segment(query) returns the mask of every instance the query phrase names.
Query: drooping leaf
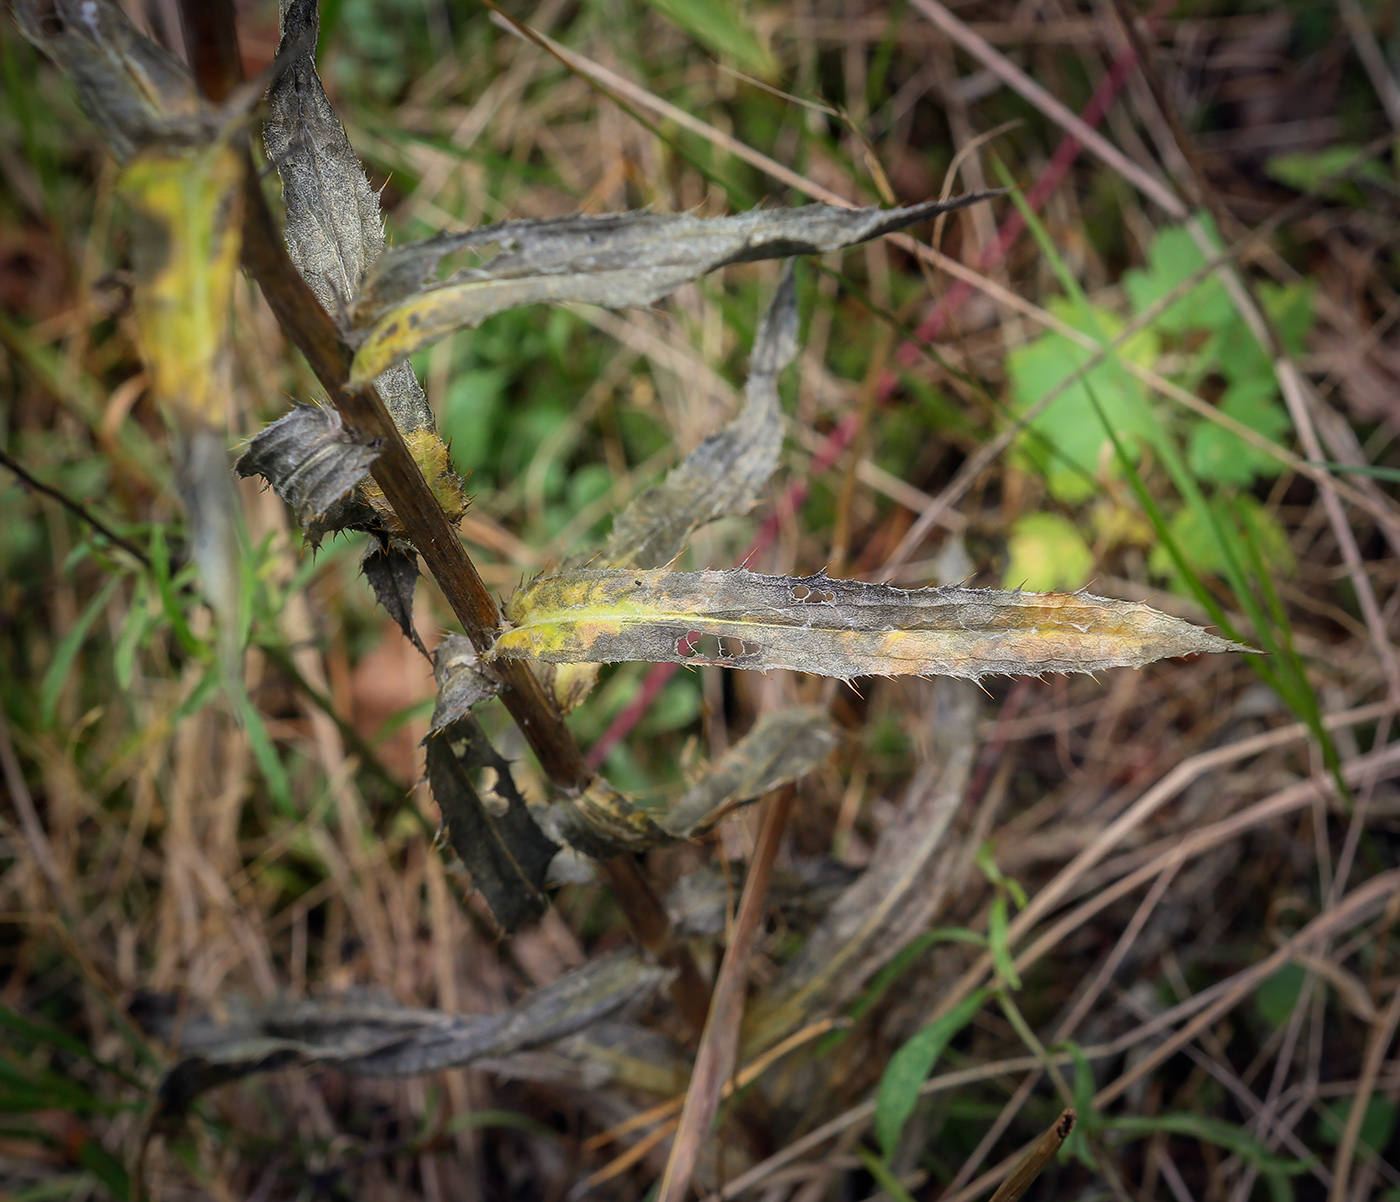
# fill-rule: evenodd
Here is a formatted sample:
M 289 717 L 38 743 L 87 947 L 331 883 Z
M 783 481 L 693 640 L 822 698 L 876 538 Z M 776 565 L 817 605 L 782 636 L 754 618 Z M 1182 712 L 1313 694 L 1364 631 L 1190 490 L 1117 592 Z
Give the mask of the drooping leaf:
M 471 641 L 460 634 L 449 634 L 438 644 L 433 656 L 438 693 L 430 727 L 430 735 L 436 735 L 467 716 L 476 705 L 498 693 L 501 686 L 483 670 Z
M 375 528 L 375 516 L 368 505 L 351 497 L 355 490 L 366 478 L 378 452 L 378 446 L 361 442 L 333 408 L 321 405 L 296 404 L 292 410 L 257 433 L 234 467 L 240 476 L 262 475 L 280 498 L 292 507 L 308 539 L 314 546 L 329 530 Z
M 118 162 L 126 162 L 139 149 L 177 132 L 186 133 L 201 120 L 202 106 L 191 76 L 183 62 L 141 34 L 113 0 L 19 0 L 12 8 L 24 36 L 51 57 L 76 88 L 83 110 L 100 130 Z
M 439 693 L 430 735 L 425 739 L 427 780 L 441 811 L 446 840 L 465 866 L 503 929 L 509 932 L 543 914 L 549 904 L 544 889 L 548 865 L 560 848 L 540 828 L 528 804 L 515 787 L 509 763 L 496 752 L 469 707 L 490 694 L 467 638 L 452 634 L 439 645 L 433 657 Z M 490 805 L 478 791 L 477 779 L 484 768 L 493 771 Z
M 826 711 L 819 707 L 792 707 L 768 713 L 709 769 L 707 775 L 664 812 L 640 806 L 599 777 L 578 797 L 561 800 L 549 806 L 543 821 L 551 837 L 596 858 L 641 851 L 693 838 L 707 831 L 736 808 L 810 772 L 824 760 L 835 745 L 837 739 Z
M 139 341 L 155 397 L 170 417 L 175 430 L 177 485 L 188 515 L 192 550 L 206 595 L 220 616 L 221 643 L 231 669 L 239 630 L 240 580 L 239 502 L 235 491 L 224 437 L 226 400 L 230 389 L 227 336 L 241 243 L 242 160 L 229 142 L 221 138 L 201 145 L 141 148 L 128 163 L 117 186 L 131 209 L 135 307 Z
M 810 772 L 827 759 L 838 741 L 826 708 L 813 706 L 793 706 L 764 714 L 751 731 L 724 753 L 663 817 L 661 826 L 677 838 L 692 838 L 710 829 L 737 805 L 759 797 Z
M 951 1041 L 974 1017 L 990 995 L 991 990 L 981 989 L 970 995 L 946 1014 L 924 1028 L 903 1045 L 891 1058 L 884 1071 L 876 1095 L 875 1130 L 887 1160 L 895 1152 L 904 1127 L 917 1102 L 920 1088 Z
M 716 434 L 705 440 L 657 486 L 641 492 L 616 520 L 604 556 L 611 566 L 652 568 L 665 565 L 683 550 L 691 533 L 716 518 L 749 510 L 776 468 L 784 434 L 777 387 L 779 375 L 797 352 L 797 312 L 795 280 L 790 265 L 761 323 L 754 345 L 744 407 L 736 418 Z
M 372 538 L 361 560 L 361 567 L 373 590 L 377 599 L 416 648 L 427 657 L 428 653 L 419 636 L 414 622 L 413 603 L 419 573 L 417 556 L 411 546 L 401 540 Z
M 178 1035 L 185 1058 L 167 1073 L 158 1092 L 164 1114 L 181 1114 L 204 1091 L 251 1074 L 291 1066 L 332 1066 L 343 1073 L 379 1077 L 415 1076 L 461 1066 L 563 1039 L 646 999 L 664 983 L 668 970 L 644 962 L 636 953 L 624 952 L 597 958 L 525 998 L 518 1006 L 494 1015 L 462 1015 L 376 1003 L 275 1002 L 260 1008 L 238 1008 L 233 1021 L 224 1025 L 200 1016 L 183 1023 Z M 176 1013 L 156 1016 L 154 1026 L 166 1037 L 176 1034 Z
M 883 828 L 866 870 L 840 894 L 772 988 L 753 1004 L 745 1042 L 753 1054 L 771 1047 L 817 1012 L 828 1012 L 854 999 L 901 950 L 928 931 L 950 897 L 957 896 L 972 870 L 972 860 L 953 821 L 966 795 L 968 781 L 979 751 L 977 731 L 982 693 L 967 681 L 935 680 L 926 725 L 934 743 L 899 801 L 894 818 Z
M 820 204 L 782 210 L 753 210 L 730 217 L 706 219 L 687 214 L 664 215 L 641 212 L 508 222 L 459 233 L 447 233 L 390 250 L 371 270 L 352 312 L 356 327 L 366 331 L 355 358 L 351 381 L 369 380 L 395 362 L 456 329 L 477 324 L 496 313 L 533 302 L 586 302 L 615 307 L 648 306 L 687 282 L 731 263 L 832 251 L 892 232 L 998 194 L 986 192 L 904 208 L 848 210 Z M 484 251 L 493 246 L 500 252 L 482 266 L 463 269 L 442 283 L 435 278 L 442 259 L 464 251 Z
M 649 570 L 592 569 L 539 578 L 518 591 L 506 606 L 511 626 L 499 636 L 489 655 L 557 662 L 613 662 L 630 660 L 718 665 L 759 670 L 783 668 L 848 679 L 864 675 L 935 674 L 976 678 L 994 674 L 1094 671 L 1119 666 L 1140 666 L 1163 657 L 1244 649 L 1145 605 L 1083 594 L 1039 594 L 953 587 L 912 590 L 817 575 L 801 578 L 762 575 L 741 569 L 684 573 Z

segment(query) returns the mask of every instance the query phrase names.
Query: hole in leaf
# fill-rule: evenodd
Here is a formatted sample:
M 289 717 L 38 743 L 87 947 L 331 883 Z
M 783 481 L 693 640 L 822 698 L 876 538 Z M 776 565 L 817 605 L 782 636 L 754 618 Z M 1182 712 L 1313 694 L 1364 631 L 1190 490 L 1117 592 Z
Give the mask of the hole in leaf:
M 699 653 L 698 647 L 704 636 L 701 631 L 689 631 L 678 639 L 676 645 L 676 651 L 678 655 L 688 658 L 696 657 Z
M 832 592 L 815 589 L 805 584 L 799 584 L 792 587 L 791 594 L 793 601 L 802 604 L 829 604 L 835 601 L 835 594 Z

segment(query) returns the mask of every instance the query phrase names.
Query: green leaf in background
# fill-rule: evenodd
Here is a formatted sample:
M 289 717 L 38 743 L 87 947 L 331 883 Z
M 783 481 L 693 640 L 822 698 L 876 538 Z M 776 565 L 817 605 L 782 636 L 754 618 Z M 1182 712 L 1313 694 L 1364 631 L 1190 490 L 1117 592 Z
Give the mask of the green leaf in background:
M 1252 496 L 1244 494 L 1232 498 L 1220 497 L 1211 499 L 1208 504 L 1217 521 L 1227 530 L 1240 523 L 1256 545 L 1261 559 L 1273 576 L 1289 576 L 1296 570 L 1296 562 L 1286 532 L 1274 515 Z M 1197 573 L 1224 576 L 1229 568 L 1209 518 L 1193 507 L 1180 510 L 1170 521 L 1169 530 L 1186 560 Z M 1169 580 L 1173 589 L 1183 595 L 1191 595 L 1190 585 L 1182 576 L 1165 547 L 1159 543 L 1150 551 L 1148 565 L 1152 576 Z
M 887 1159 L 893 1155 L 904 1127 L 915 1106 L 920 1089 L 949 1043 L 973 1018 L 993 991 L 984 988 L 976 991 L 946 1014 L 918 1032 L 893 1055 L 885 1068 L 877 1091 L 874 1123 L 877 1136 Z
M 491 460 L 492 440 L 504 402 L 509 373 L 501 369 L 476 369 L 456 372 L 447 390 L 440 421 L 440 428 L 444 441 L 448 442 L 453 462 L 464 473 L 483 466 Z
M 730 60 L 741 69 L 764 79 L 769 79 L 776 73 L 777 65 L 772 55 L 759 39 L 746 15 L 734 0 L 648 0 L 649 6 L 678 26 L 721 58 Z
M 40 686 L 40 721 L 46 727 L 51 726 L 55 720 L 57 708 L 74 663 L 96 618 L 101 614 L 122 580 L 122 576 L 112 576 L 64 636 L 55 649 Z
M 1200 478 L 1217 483 L 1249 487 L 1257 476 L 1273 478 L 1280 474 L 1283 466 L 1275 457 L 1253 447 L 1233 433 L 1208 421 L 1202 421 L 1191 432 L 1187 459 L 1192 471 Z M 1280 400 L 1272 374 L 1235 382 L 1225 393 L 1219 405 L 1219 410 L 1275 441 L 1282 441 L 1291 427 L 1291 421 Z
M 1217 370 L 1234 383 L 1274 377 L 1273 366 L 1268 356 L 1242 318 L 1236 314 L 1216 328 L 1212 336 L 1198 353 L 1201 363 L 1209 370 Z M 1262 305 L 1274 323 L 1286 351 L 1292 355 L 1300 355 L 1314 319 L 1313 302 L 1315 287 L 1310 281 L 1277 286 L 1266 282 L 1259 285 L 1258 292 Z
M 1256 991 L 1254 997 L 1255 1009 L 1261 1019 L 1270 1027 L 1282 1027 L 1291 1016 L 1297 1004 L 1306 975 L 1306 970 L 1299 964 L 1290 962 L 1264 980 Z
M 1143 386 L 1112 360 L 1098 365 L 1066 389 L 1028 425 L 1040 438 L 1020 436 L 1018 450 L 1042 472 L 1054 497 L 1069 504 L 1090 498 L 1098 491 L 1095 481 L 1106 471 L 1116 472 L 1112 448 L 1093 404 L 1096 396 L 1108 421 L 1127 445 L 1150 443 L 1158 429 Z M 1015 411 L 1023 412 L 1077 372 L 1091 353 L 1052 331 L 1009 354 L 1007 363 Z M 1097 338 L 1114 338 L 1124 323 L 1109 311 L 1096 308 L 1086 313 L 1074 301 L 1056 300 L 1049 305 L 1057 317 Z M 1149 328 L 1131 337 L 1117 352 L 1121 358 L 1149 365 L 1157 355 L 1157 336 Z M 1053 445 L 1061 455 L 1048 454 L 1040 439 Z
M 1149 249 L 1147 268 L 1125 272 L 1123 286 L 1136 312 L 1140 314 L 1203 266 L 1207 259 L 1184 227 L 1172 227 L 1157 233 Z M 1234 307 L 1218 278 L 1210 277 L 1158 315 L 1153 324 L 1162 331 L 1177 335 L 1196 329 L 1213 329 L 1234 318 Z M 1218 242 L 1213 227 L 1207 220 L 1213 242 Z
M 1008 544 L 1009 562 L 1002 581 L 1005 588 L 1022 587 L 1031 591 L 1072 591 L 1086 584 L 1093 572 L 1095 564 L 1093 555 L 1075 524 L 1061 515 L 1050 513 L 1028 514 L 1014 524 Z
M 1359 1141 L 1377 1155 L 1386 1151 L 1395 1133 L 1400 1112 L 1394 1103 L 1379 1095 L 1373 1095 L 1369 1100 L 1360 1126 Z M 1323 1107 L 1318 1129 L 1320 1138 L 1332 1145 L 1339 1143 L 1355 1102 L 1355 1098 L 1346 1098 L 1336 1104 Z
M 1301 192 L 1307 192 L 1319 186 L 1327 177 L 1345 169 L 1362 150 L 1358 146 L 1344 143 L 1330 146 L 1320 151 L 1284 153 L 1270 157 L 1265 164 L 1265 172 L 1277 182 Z M 1395 180 L 1373 159 L 1356 164 L 1350 174 L 1351 178 L 1334 180 L 1323 190 L 1323 194 L 1356 207 L 1365 207 L 1365 194 L 1356 181 L 1362 181 L 1395 189 Z
M 1133 1139 L 1162 1133 L 1193 1138 L 1231 1152 L 1263 1175 L 1276 1202 L 1291 1202 L 1294 1195 L 1289 1178 L 1307 1171 L 1308 1162 L 1279 1157 L 1241 1127 L 1229 1122 L 1193 1113 L 1170 1113 L 1154 1116 L 1125 1116 L 1105 1120 L 1103 1129 Z

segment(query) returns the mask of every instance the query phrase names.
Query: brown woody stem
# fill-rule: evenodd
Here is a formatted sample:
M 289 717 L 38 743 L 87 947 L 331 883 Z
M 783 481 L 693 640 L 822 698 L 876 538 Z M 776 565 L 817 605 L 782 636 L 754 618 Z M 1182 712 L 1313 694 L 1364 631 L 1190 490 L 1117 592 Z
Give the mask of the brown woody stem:
M 381 449 L 372 473 L 478 653 L 488 649 L 502 623 L 498 607 L 408 449 L 375 387 L 346 388 L 353 352 L 290 259 L 264 195 L 249 152 L 246 171 L 242 263 L 260 287 L 286 335 L 300 349 L 343 420 L 363 438 L 379 441 Z M 602 865 L 638 941 L 647 951 L 678 970 L 672 994 L 686 1020 L 700 1030 L 708 1008 L 708 991 L 687 949 L 675 942 L 665 908 L 633 859 L 620 857 Z M 501 698 L 553 785 L 577 793 L 593 776 L 555 704 L 525 661 L 502 661 L 496 665 L 504 685 Z M 241 72 L 232 0 L 181 0 L 182 17 L 198 83 L 208 96 L 227 96 Z

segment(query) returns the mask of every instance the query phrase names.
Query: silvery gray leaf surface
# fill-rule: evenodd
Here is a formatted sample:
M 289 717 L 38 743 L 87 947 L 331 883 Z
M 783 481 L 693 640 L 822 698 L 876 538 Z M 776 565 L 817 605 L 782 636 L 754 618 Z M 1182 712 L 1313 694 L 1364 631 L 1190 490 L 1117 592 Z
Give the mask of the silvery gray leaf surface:
M 460 233 L 447 233 L 390 250 L 372 267 L 353 309 L 354 326 L 364 331 L 352 370 L 352 380 L 367 380 L 414 351 L 459 328 L 476 325 L 495 313 L 534 302 L 585 302 L 620 308 L 651 305 L 683 284 L 729 264 L 838 250 L 1001 194 L 995 190 L 895 209 L 848 209 L 819 204 L 783 209 L 756 209 L 720 219 L 636 212 L 503 223 Z M 501 251 L 482 266 L 463 269 L 441 283 L 435 278 L 442 259 L 464 251 L 483 251 L 494 246 Z
M 319 405 L 297 404 L 289 412 L 256 434 L 234 467 L 240 476 L 262 475 L 278 496 L 292 507 L 308 538 L 314 545 L 326 531 L 347 528 L 374 529 L 378 524 L 370 507 L 351 496 L 368 475 L 379 450 L 377 445 L 360 442 L 334 409 Z
M 289 60 L 268 91 L 264 141 L 268 155 L 281 177 L 285 210 L 285 239 L 293 261 L 323 306 L 343 328 L 348 328 L 346 314 L 371 265 L 381 256 L 386 245 L 379 200 L 325 92 L 314 61 L 320 20 L 317 0 L 282 0 L 280 54 Z M 395 422 L 404 433 L 435 424 L 427 398 L 410 366 L 401 363 L 374 381 Z
M 667 980 L 668 971 L 645 961 L 633 951 L 603 955 L 527 996 L 520 1004 L 496 1015 L 462 1015 L 369 1002 L 278 1002 L 256 1007 L 234 1007 L 233 1021 L 221 1023 L 200 1016 L 178 1025 L 173 1014 L 156 1016 L 156 1033 L 178 1040 L 185 1057 L 166 1074 L 158 1090 L 163 1113 L 180 1114 L 206 1089 L 250 1074 L 290 1066 L 331 1067 L 348 1074 L 381 1077 L 417 1076 L 551 1044 L 644 1002 Z
M 603 558 L 613 566 L 661 567 L 675 558 L 684 548 L 691 533 L 721 516 L 747 512 L 776 469 L 783 438 L 783 423 L 778 394 L 778 377 L 796 354 L 798 318 L 794 274 L 790 263 L 756 334 L 743 409 L 728 425 L 702 443 L 657 486 L 645 490 L 617 517 Z
M 447 841 L 469 872 L 500 926 L 508 933 L 543 914 L 549 904 L 544 885 L 548 867 L 559 847 L 538 826 L 529 805 L 516 789 L 509 762 L 497 753 L 469 707 L 489 695 L 466 638 L 457 634 L 444 640 L 435 651 L 434 664 L 439 692 L 430 734 L 425 741 L 427 779 L 441 812 Z M 489 804 L 477 789 L 477 774 L 488 768 L 494 773 Z
M 736 808 L 810 772 L 823 762 L 837 743 L 828 713 L 822 707 L 792 707 L 765 714 L 744 737 L 708 768 L 705 776 L 664 813 L 641 807 L 599 777 L 580 796 L 555 802 L 547 808 L 542 822 L 551 837 L 596 858 L 646 850 L 700 836 Z

